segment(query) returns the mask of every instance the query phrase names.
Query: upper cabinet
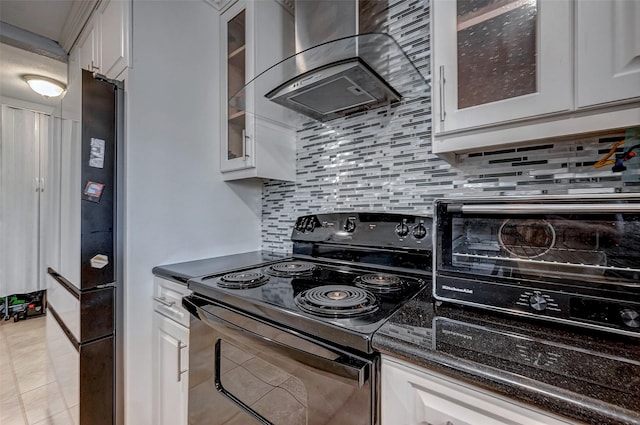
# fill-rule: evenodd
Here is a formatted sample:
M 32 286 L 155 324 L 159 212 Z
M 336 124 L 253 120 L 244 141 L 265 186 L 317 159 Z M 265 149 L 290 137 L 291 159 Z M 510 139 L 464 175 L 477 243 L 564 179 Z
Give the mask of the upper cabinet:
M 640 43 L 636 28 L 640 19 L 640 4 L 634 0 L 576 1 L 571 0 L 434 0 L 432 4 L 433 22 L 433 68 L 433 152 L 451 161 L 460 153 L 498 148 L 507 145 L 564 136 L 629 127 L 640 124 Z
M 562 0 L 554 0 L 541 4 L 528 0 L 455 0 L 433 1 L 433 50 L 435 67 L 432 80 L 437 112 L 433 120 L 435 132 L 440 133 L 525 118 L 531 116 L 569 110 L 572 106 L 571 45 L 570 41 L 571 23 L 570 2 Z
M 640 97 L 640 3 L 636 0 L 603 0 L 599 1 L 576 1 L 577 71 L 576 75 L 577 87 L 577 107 L 581 108 Z
M 239 0 L 221 14 L 221 23 L 222 57 L 221 82 L 222 101 L 221 152 L 221 168 L 225 181 L 255 177 L 291 181 L 295 179 L 295 132 L 278 124 L 278 117 L 269 118 L 269 113 L 261 113 L 270 108 L 269 101 L 261 94 L 250 89 L 245 92 L 245 110 L 239 110 L 230 106 L 228 100 L 253 78 L 271 66 L 294 53 L 294 26 L 292 13 L 274 0 Z M 260 109 L 261 114 L 255 113 Z
M 80 68 L 92 71 L 99 71 L 101 59 L 100 54 L 100 46 L 98 38 L 99 28 L 99 22 L 95 19 L 93 19 L 82 34 L 77 47 Z
M 117 79 L 127 67 L 129 62 L 129 37 L 131 0 L 109 0 L 101 3 L 98 10 L 91 18 L 80 38 L 78 44 L 80 67 L 84 69 L 101 74 L 113 79 Z

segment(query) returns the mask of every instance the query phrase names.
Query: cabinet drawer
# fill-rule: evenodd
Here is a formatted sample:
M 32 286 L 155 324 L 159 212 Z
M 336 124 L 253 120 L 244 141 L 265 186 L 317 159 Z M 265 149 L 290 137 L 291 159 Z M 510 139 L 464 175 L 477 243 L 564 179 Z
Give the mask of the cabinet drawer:
M 188 328 L 189 326 L 189 314 L 182 306 L 182 297 L 191 293 L 184 285 L 178 284 L 165 279 L 154 277 L 154 295 L 153 299 L 155 311 L 179 323 Z
M 577 425 L 578 423 L 552 414 L 527 405 L 522 404 L 451 379 L 404 362 L 383 357 L 382 364 L 382 425 L 401 425 L 439 424 L 472 425 L 480 424 L 487 425 Z

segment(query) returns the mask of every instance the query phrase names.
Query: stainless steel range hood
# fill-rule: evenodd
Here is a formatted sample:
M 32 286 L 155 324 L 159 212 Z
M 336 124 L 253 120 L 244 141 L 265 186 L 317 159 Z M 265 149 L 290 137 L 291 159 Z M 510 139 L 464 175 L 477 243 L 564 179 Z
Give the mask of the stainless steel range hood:
M 385 29 L 387 2 L 378 0 L 296 0 L 295 7 L 296 48 L 298 53 L 271 67 L 251 81 L 230 99 L 230 106 L 246 111 L 246 96 L 261 96 L 300 114 L 308 121 L 308 117 L 323 122 L 362 111 L 428 95 L 428 84 L 391 35 L 380 32 Z M 260 116 L 260 110 L 252 112 Z M 278 106 L 271 102 L 271 108 Z

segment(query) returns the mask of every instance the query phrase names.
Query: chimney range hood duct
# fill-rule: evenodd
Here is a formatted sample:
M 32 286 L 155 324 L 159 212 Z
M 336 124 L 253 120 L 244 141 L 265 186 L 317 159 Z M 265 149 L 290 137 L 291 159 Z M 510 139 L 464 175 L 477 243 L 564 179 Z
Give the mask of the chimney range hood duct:
M 271 67 L 256 77 L 231 98 L 229 102 L 232 107 L 247 111 L 247 96 L 261 96 L 302 115 L 301 119 L 308 117 L 323 122 L 354 113 L 428 95 L 428 84 L 394 39 L 389 35 L 381 32 L 387 5 L 387 1 L 373 0 L 296 0 L 295 7 L 296 54 Z M 272 108 L 277 106 L 270 102 L 270 107 L 265 105 L 265 115 L 273 116 Z M 260 116 L 262 111 L 249 111 Z M 252 102 L 254 108 L 262 102 Z

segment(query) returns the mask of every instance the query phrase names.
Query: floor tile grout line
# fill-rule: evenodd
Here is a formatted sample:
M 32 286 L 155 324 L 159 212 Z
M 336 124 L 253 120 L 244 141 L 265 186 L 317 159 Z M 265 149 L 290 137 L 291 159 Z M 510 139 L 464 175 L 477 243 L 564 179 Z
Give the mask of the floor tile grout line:
M 44 383 L 44 384 L 26 391 L 22 392 L 17 381 L 17 375 L 14 371 L 14 380 L 19 391 L 19 397 L 23 412 L 23 417 L 27 425 L 36 425 L 45 423 L 49 423 L 48 420 L 57 415 L 66 411 L 68 416 L 70 414 L 66 398 L 62 392 L 54 372 L 54 381 Z M 40 419 L 36 422 L 31 422 L 26 412 L 22 395 L 51 385 L 54 383 L 58 394 L 61 398 L 63 400 L 65 409 L 55 413 L 49 414 L 45 417 Z M 48 349 L 45 348 L 45 355 L 49 366 L 53 368 L 53 363 Z M 44 335 L 46 339 L 46 323 L 42 325 L 45 329 Z M 11 354 L 12 360 L 12 366 L 16 367 L 13 363 L 13 355 Z
M 24 424 L 29 424 L 25 409 L 21 391 L 17 380 L 17 376 L 15 370 L 14 357 L 12 353 L 11 346 L 7 337 L 6 333 L 0 325 L 0 332 L 2 332 L 4 338 L 7 343 L 7 351 L 9 354 L 9 361 L 11 372 L 12 377 L 14 384 L 14 386 L 20 407 Z
M 18 395 L 20 400 L 23 413 L 23 418 L 26 425 L 39 425 L 47 423 L 55 416 L 63 413 L 67 413 L 67 419 L 73 423 L 73 421 L 70 408 L 55 374 L 55 371 L 53 371 L 54 380 L 37 387 L 24 392 L 21 391 L 17 382 L 17 375 L 14 371 L 14 381 L 19 391 Z M 56 390 L 64 404 L 64 409 L 54 413 L 50 414 L 34 423 L 30 422 L 22 399 L 22 395 L 42 388 L 55 383 Z M 53 362 L 49 350 L 45 347 L 45 355 L 49 366 L 53 368 Z M 44 333 L 46 339 L 46 323 L 40 326 L 44 327 L 45 332 Z M 14 366 L 13 361 L 13 356 L 10 351 L 10 355 L 12 359 L 12 366 Z M 46 342 L 44 346 L 48 347 Z M 42 320 L 46 320 L 43 316 Z

